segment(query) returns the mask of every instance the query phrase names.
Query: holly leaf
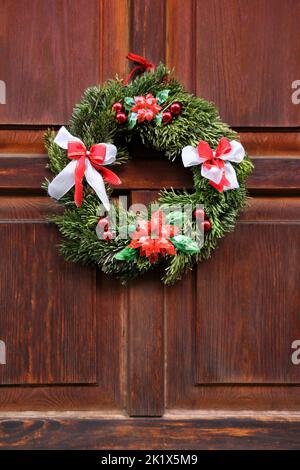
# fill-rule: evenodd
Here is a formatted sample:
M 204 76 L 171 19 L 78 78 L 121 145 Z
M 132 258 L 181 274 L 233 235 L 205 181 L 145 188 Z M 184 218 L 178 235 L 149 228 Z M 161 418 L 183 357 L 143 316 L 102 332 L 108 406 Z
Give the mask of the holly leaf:
M 124 108 L 128 111 L 134 106 L 135 102 L 133 98 L 131 97 L 125 97 L 124 102 Z
M 134 248 L 126 247 L 123 249 L 114 256 L 114 258 L 120 261 L 129 261 L 134 259 L 138 257 L 138 251 Z
M 156 95 L 157 103 L 160 104 L 164 103 L 167 99 L 169 95 L 170 90 L 169 89 L 165 89 L 161 91 Z
M 155 120 L 155 121 L 157 125 L 161 125 L 162 121 L 162 113 L 160 113 L 156 115 Z
M 133 112 L 131 114 L 130 112 L 129 119 L 129 129 L 131 129 L 136 125 L 137 121 L 137 113 Z
M 200 252 L 200 249 L 197 243 L 190 238 L 184 235 L 177 235 L 175 236 L 170 238 L 170 240 L 178 251 L 180 251 L 186 254 L 194 254 Z

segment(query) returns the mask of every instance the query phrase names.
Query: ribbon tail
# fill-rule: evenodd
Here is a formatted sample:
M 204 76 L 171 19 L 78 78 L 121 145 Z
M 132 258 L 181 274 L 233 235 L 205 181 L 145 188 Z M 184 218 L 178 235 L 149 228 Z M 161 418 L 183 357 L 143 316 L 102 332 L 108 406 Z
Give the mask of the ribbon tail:
M 225 183 L 224 187 L 224 191 L 226 191 L 230 189 L 235 189 L 239 188 L 239 184 L 237 178 L 236 172 L 232 164 L 228 162 L 225 163 L 224 171 L 224 175 L 229 184 Z
M 138 65 L 134 67 L 124 81 L 123 80 L 124 85 L 127 85 L 132 79 L 135 74 L 140 71 L 143 72 L 145 69 L 140 65 Z
M 213 182 L 214 181 L 210 181 L 209 184 L 213 187 L 219 192 L 221 192 L 219 193 L 223 192 L 224 188 L 223 184 L 221 183 L 218 184 Z
M 119 185 L 121 184 L 121 180 L 120 179 L 114 172 L 109 169 L 102 166 L 102 167 L 99 168 L 99 170 L 102 174 L 104 181 L 112 185 Z
M 62 197 L 74 186 L 75 182 L 75 170 L 77 161 L 73 160 L 52 180 L 48 187 L 48 194 L 52 197 L 58 200 Z
M 76 161 L 75 176 L 75 189 L 74 200 L 77 207 L 81 207 L 83 200 L 83 183 L 82 183 L 85 172 L 86 158 L 87 157 L 83 156 Z
M 205 178 L 209 179 L 209 180 L 217 185 L 221 183 L 224 172 L 224 163 L 222 162 L 223 167 L 218 166 L 218 164 L 212 164 L 204 162 L 201 167 L 201 175 Z
M 99 172 L 95 170 L 91 164 L 88 159 L 86 161 L 86 165 L 85 176 L 88 183 L 94 190 L 95 192 L 107 211 L 109 210 L 110 206 L 109 200 L 107 195 L 103 179 Z
M 212 186 L 220 192 L 239 188 L 239 185 L 234 167 L 228 162 L 226 162 L 224 167 L 223 174 L 222 178 L 219 184 L 217 184 L 212 181 L 210 181 L 210 185 Z

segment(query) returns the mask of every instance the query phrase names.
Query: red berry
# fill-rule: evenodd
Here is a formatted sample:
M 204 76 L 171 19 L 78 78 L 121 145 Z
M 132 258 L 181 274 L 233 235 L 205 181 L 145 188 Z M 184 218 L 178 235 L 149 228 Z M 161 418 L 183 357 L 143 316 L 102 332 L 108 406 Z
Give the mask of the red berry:
M 123 111 L 123 107 L 122 103 L 118 102 L 117 102 L 115 103 L 114 103 L 112 107 L 113 111 L 116 111 L 114 112 L 119 113 Z
M 113 234 L 109 231 L 105 231 L 102 236 L 102 239 L 105 241 L 109 241 L 113 238 Z
M 116 115 L 116 119 L 118 123 L 118 124 L 122 124 L 126 122 L 127 118 L 126 114 L 122 112 L 121 112 Z
M 202 229 L 203 227 L 204 232 L 207 232 L 211 230 L 212 226 L 210 221 L 209 220 L 205 220 L 201 223 Z
M 171 112 L 167 111 L 164 111 L 162 114 L 162 122 L 166 124 L 170 123 L 172 120 L 172 116 Z
M 200 208 L 197 208 L 194 212 L 194 217 L 197 219 L 202 219 L 204 220 L 206 215 L 204 210 Z
M 178 116 L 180 114 L 182 107 L 180 103 L 176 102 L 172 104 L 169 109 L 171 113 L 175 116 Z
M 108 229 L 109 223 L 109 219 L 105 217 L 105 218 L 100 219 L 98 223 L 98 226 L 102 228 L 102 229 L 106 231 Z

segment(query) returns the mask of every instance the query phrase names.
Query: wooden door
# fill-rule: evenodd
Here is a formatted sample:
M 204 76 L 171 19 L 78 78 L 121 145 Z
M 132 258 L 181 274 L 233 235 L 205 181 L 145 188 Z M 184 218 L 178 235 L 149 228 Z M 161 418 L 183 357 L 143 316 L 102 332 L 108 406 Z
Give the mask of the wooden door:
M 0 79 L 5 85 L 5 99 L 0 100 L 0 237 L 1 242 L 0 311 L 0 447 L 5 448 L 183 448 L 298 448 L 300 435 L 300 366 L 291 360 L 294 341 L 300 340 L 300 137 L 300 106 L 292 102 L 293 84 L 299 77 L 300 36 L 298 32 L 300 0 L 110 0 L 2 0 L 1 5 L 1 36 Z M 165 61 L 191 91 L 215 102 L 223 119 L 240 132 L 242 140 L 256 167 L 247 184 L 252 197 L 250 207 L 244 211 L 235 231 L 223 240 L 211 260 L 203 263 L 173 288 L 163 288 L 156 274 L 142 278 L 125 288 L 91 268 L 68 264 L 57 254 L 58 233 L 45 217 L 57 208 L 40 188 L 47 171 L 42 136 L 48 126 L 58 127 L 68 121 L 73 107 L 86 87 L 118 74 L 124 76 L 128 71 L 125 56 L 129 50 L 144 55 L 153 62 Z M 119 171 L 124 190 L 134 202 L 149 202 L 161 187 L 191 187 L 190 174 L 183 174 L 181 166 L 148 158 L 142 166 L 135 160 Z M 155 171 L 163 175 L 158 184 Z

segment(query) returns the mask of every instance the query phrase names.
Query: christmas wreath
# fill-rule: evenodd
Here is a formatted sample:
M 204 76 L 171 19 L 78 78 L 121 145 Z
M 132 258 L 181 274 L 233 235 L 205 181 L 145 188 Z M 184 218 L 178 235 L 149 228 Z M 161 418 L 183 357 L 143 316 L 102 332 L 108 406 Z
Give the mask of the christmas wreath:
M 63 237 L 61 252 L 67 261 L 96 264 L 104 273 L 111 274 L 125 282 L 161 265 L 164 269 L 163 282 L 171 285 L 196 263 L 209 257 L 220 238 L 233 229 L 240 209 L 245 206 L 247 197 L 245 182 L 252 169 L 252 165 L 234 131 L 221 121 L 214 105 L 184 91 L 183 87 L 163 63 L 156 67 L 141 57 L 129 53 L 136 65 L 127 80 L 117 79 L 107 81 L 104 85 L 88 88 L 79 104 L 75 107 L 68 130 L 64 126 L 56 133 L 52 130 L 48 130 L 45 137 L 49 158 L 49 168 L 56 175 L 54 179 L 45 183 L 49 195 L 59 201 L 64 208 L 63 214 L 55 215 L 50 218 L 58 227 Z M 172 164 L 175 159 L 182 159 L 183 167 L 190 167 L 194 177 L 194 191 L 161 189 L 156 205 L 137 211 L 109 201 L 113 186 L 122 184 L 119 178 L 107 165 L 117 166 L 128 162 L 132 142 L 138 142 L 157 151 Z

